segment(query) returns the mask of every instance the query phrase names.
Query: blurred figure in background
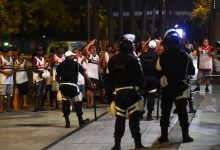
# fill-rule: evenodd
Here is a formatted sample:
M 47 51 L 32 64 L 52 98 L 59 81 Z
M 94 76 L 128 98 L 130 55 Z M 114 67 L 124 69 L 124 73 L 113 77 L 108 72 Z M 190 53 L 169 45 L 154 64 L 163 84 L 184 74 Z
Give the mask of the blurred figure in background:
M 94 90 L 96 90 L 98 85 L 99 75 L 98 69 L 99 61 L 99 57 L 97 53 L 97 49 L 95 45 L 96 41 L 95 39 L 91 41 L 85 48 L 86 53 L 88 58 L 88 64 L 87 73 L 90 78 L 92 82 L 93 89 L 88 89 L 87 92 L 87 107 L 89 108 L 94 107 Z
M 36 50 L 36 57 L 35 55 L 32 63 L 33 71 L 33 75 L 34 93 L 34 112 L 40 111 L 43 110 L 42 107 L 42 101 L 43 97 L 46 93 L 46 79 L 42 78 L 42 75 L 45 69 L 46 62 L 43 54 L 43 49 L 40 47 L 39 46 Z
M 16 77 L 16 85 L 18 89 L 20 97 L 21 107 L 23 108 L 27 108 L 29 107 L 27 103 L 27 97 L 28 87 L 28 83 L 29 79 L 28 81 L 27 66 L 27 62 L 25 58 L 24 59 L 24 54 L 20 52 L 18 54 L 18 58 L 16 59 L 14 65 L 15 63 Z
M 100 79 L 99 82 L 99 87 L 100 93 L 102 97 L 102 102 L 104 102 L 105 89 L 106 77 L 107 61 L 104 54 L 106 53 L 103 51 L 101 51 L 99 55 L 99 75 Z
M 157 46 L 157 43 L 153 40 L 151 40 L 148 45 L 148 49 L 144 49 L 143 53 L 141 54 L 140 59 L 144 73 L 145 81 L 145 90 L 144 92 L 145 104 L 147 104 L 147 112 L 148 110 L 147 117 L 147 121 L 153 120 L 152 113 L 154 109 L 154 106 L 157 89 L 157 84 L 158 84 L 156 72 L 156 64 L 158 57 L 155 51 Z
M 57 100 L 56 95 L 59 90 L 59 84 L 56 80 L 56 73 L 57 75 L 56 70 L 57 66 L 65 60 L 65 57 L 63 53 L 64 49 L 61 45 L 60 48 L 59 46 L 56 50 L 56 53 L 52 56 L 50 61 L 50 65 L 52 68 L 52 87 L 51 91 L 54 93 L 51 94 L 50 103 L 50 107 L 53 107 L 54 99 L 56 104 L 55 109 L 56 109 L 60 108 L 59 107 L 58 101 Z
M 78 62 L 83 68 L 86 72 L 88 65 L 87 60 L 82 54 L 83 49 L 79 49 L 81 50 L 78 50 L 77 54 L 77 58 Z M 85 80 L 82 74 L 79 72 L 78 80 L 77 85 L 79 86 L 79 90 L 80 90 L 82 94 L 82 98 L 85 98 Z
M 12 111 L 12 104 L 13 86 L 13 73 L 14 69 L 13 64 L 13 57 L 12 59 L 13 54 L 12 50 L 8 50 L 7 52 L 0 57 L 0 83 L 2 87 L 0 92 L 1 98 L 1 107 L 3 104 L 3 110 L 10 111 Z
M 200 91 L 200 85 L 203 78 L 204 80 L 204 76 L 212 75 L 213 64 L 213 60 L 212 58 L 216 55 L 214 50 L 213 47 L 214 46 L 209 45 L 209 40 L 204 38 L 202 46 L 198 47 L 197 53 L 198 59 L 198 69 L 199 69 L 197 77 L 197 87 L 192 91 Z M 209 92 L 209 88 L 208 88 L 210 84 L 210 78 L 205 78 L 205 85 L 206 83 L 205 91 L 208 92 Z

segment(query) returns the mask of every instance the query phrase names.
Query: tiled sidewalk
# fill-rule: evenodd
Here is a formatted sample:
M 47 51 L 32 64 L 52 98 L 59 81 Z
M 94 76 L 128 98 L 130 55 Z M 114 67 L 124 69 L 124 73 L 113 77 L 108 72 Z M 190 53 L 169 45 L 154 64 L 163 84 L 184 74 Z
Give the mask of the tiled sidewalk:
M 34 112 L 30 111 L 12 112 L 4 113 L 0 113 L 0 150 L 38 150 L 42 149 L 57 140 L 72 132 L 78 128 L 78 123 L 77 118 L 75 112 L 70 114 L 71 128 L 68 129 L 64 128 L 65 121 L 62 115 L 62 110 L 50 111 Z M 94 114 L 93 109 L 84 109 L 84 118 L 94 119 Z M 107 111 L 106 106 L 97 108 L 97 113 L 98 116 Z
M 97 121 L 90 124 L 84 128 L 61 141 L 50 148 L 50 150 L 63 150 L 61 149 L 70 150 L 110 150 L 114 143 L 113 135 L 114 131 L 114 125 L 115 119 L 110 116 L 107 114 L 101 118 Z M 141 126 L 142 140 L 145 146 L 150 147 L 156 140 L 160 135 L 160 131 L 159 120 L 155 120 L 151 121 L 141 121 Z M 122 140 L 122 149 L 126 149 L 133 148 L 134 146 L 134 142 L 132 136 L 131 138 L 130 130 L 128 125 L 128 121 L 127 119 L 126 124 L 125 134 Z M 172 114 L 171 125 L 170 129 L 174 125 L 177 120 L 177 116 Z
M 186 150 L 220 150 L 220 113 L 219 115 L 220 107 L 220 101 L 218 101 L 220 96 L 219 89 L 220 91 L 220 86 L 214 86 L 213 91 L 209 93 L 205 93 L 203 87 L 201 88 L 201 92 L 194 93 L 194 98 L 199 99 L 197 103 L 197 107 L 199 106 L 197 113 L 196 112 L 195 116 L 191 113 L 190 118 L 194 117 L 190 126 L 190 134 L 194 139 L 194 143 L 181 144 L 182 138 L 180 129 L 174 133 L 175 137 L 170 135 L 171 141 L 170 143 L 161 144 L 157 144 L 157 139 L 160 135 L 160 131 L 159 120 L 149 121 L 141 121 L 141 126 L 142 140 L 144 145 L 148 147 L 146 150 L 156 150 L 160 149 L 169 150 L 173 149 Z M 94 122 L 77 132 L 71 135 L 49 148 L 51 150 L 63 150 L 61 149 L 70 150 L 110 150 L 114 143 L 113 135 L 114 129 L 114 118 L 110 117 L 109 115 L 105 115 L 96 122 Z M 127 120 L 125 134 L 122 140 L 122 149 L 125 150 L 134 148 L 134 142 L 131 136 Z M 173 126 L 177 123 L 177 116 L 172 113 L 171 120 L 170 133 L 172 133 Z

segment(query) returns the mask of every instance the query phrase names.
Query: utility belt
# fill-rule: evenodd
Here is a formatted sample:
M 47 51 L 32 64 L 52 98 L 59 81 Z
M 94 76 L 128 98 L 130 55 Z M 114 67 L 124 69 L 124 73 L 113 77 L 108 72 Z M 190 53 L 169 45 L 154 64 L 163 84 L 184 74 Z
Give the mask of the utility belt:
M 77 84 L 66 82 L 68 83 L 60 83 L 60 87 L 62 85 L 69 85 L 78 87 L 78 85 Z
M 80 93 L 80 91 L 77 84 L 68 82 L 66 83 L 60 83 L 60 89 L 62 85 L 67 85 L 74 86 L 76 88 L 73 92 L 72 90 L 71 97 L 63 95 L 61 90 L 61 92 L 59 92 L 59 95 L 56 95 L 61 97 L 62 95 L 62 100 L 66 100 L 74 98 L 74 97 L 79 95 Z M 59 98 L 60 100 L 61 102 L 61 98 Z
M 109 114 L 114 117 L 118 116 L 122 117 L 126 117 L 127 111 L 129 116 L 133 114 L 133 113 L 137 111 L 138 112 L 144 112 L 144 100 L 141 96 L 140 100 L 139 100 L 128 108 L 129 109 L 123 109 L 115 105 L 115 101 L 113 101 L 110 105 L 108 109 Z
M 133 90 L 138 91 L 141 89 L 137 86 L 124 86 L 126 87 L 115 88 L 115 91 L 113 93 L 114 95 L 118 94 L 116 93 L 123 90 Z
M 137 111 L 141 112 L 144 111 L 144 101 L 143 97 L 140 96 L 140 99 L 132 105 L 127 109 L 123 109 L 115 105 L 115 104 L 114 100 L 109 107 L 108 112 L 109 110 L 110 115 L 111 115 L 115 117 L 115 116 L 126 117 L 127 111 L 129 116 L 130 115 Z M 123 87 L 117 88 L 115 89 L 114 94 L 118 94 L 116 93 L 122 90 L 133 90 L 138 91 L 141 89 L 137 86 L 125 86 L 127 87 Z

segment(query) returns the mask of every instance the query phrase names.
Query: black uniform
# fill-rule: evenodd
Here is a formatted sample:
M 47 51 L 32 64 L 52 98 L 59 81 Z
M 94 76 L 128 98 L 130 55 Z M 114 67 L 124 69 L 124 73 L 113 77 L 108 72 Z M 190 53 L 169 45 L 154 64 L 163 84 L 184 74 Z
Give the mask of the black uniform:
M 63 96 L 63 100 L 62 103 L 63 107 L 62 108 L 66 122 L 66 127 L 69 127 L 70 125 L 69 117 L 70 111 L 70 100 L 74 98 L 76 96 L 80 94 L 80 92 L 77 85 L 76 86 L 78 79 L 78 75 L 79 71 L 83 76 L 85 74 L 85 70 L 78 63 L 71 59 L 67 59 L 59 65 L 58 66 L 56 72 L 57 70 L 57 75 L 56 77 L 58 81 L 59 83 L 60 81 L 60 90 Z M 74 103 L 75 107 L 76 114 L 78 118 L 79 124 L 80 126 L 84 124 L 84 120 L 82 118 L 83 113 L 82 108 L 82 101 L 78 101 Z
M 172 106 L 173 102 L 175 103 L 181 128 L 182 128 L 183 138 L 183 142 L 188 142 L 193 140 L 188 134 L 188 126 L 189 128 L 187 109 L 186 110 L 187 103 L 187 99 L 184 99 L 184 98 L 176 100 L 176 96 L 177 97 L 183 94 L 183 92 L 186 88 L 186 86 L 183 80 L 186 80 L 186 73 L 192 75 L 195 73 L 195 69 L 192 63 L 192 61 L 189 61 L 189 57 L 187 53 L 176 46 L 171 46 L 173 47 L 168 47 L 167 51 L 166 51 L 161 55 L 160 59 L 160 63 L 162 70 L 162 74 L 166 76 L 168 80 L 168 86 L 162 89 L 162 98 L 161 103 L 162 115 L 160 123 L 161 127 L 162 134 L 160 138 L 157 140 L 160 142 L 164 142 L 168 141 L 168 129 L 170 122 L 170 113 Z M 187 65 L 188 63 L 188 67 L 187 69 Z
M 134 138 L 136 147 L 140 147 L 142 146 L 141 141 L 141 136 L 139 124 L 139 117 L 140 113 L 132 108 L 130 107 L 133 105 L 140 99 L 139 90 L 144 88 L 144 77 L 140 62 L 137 59 L 133 54 L 129 53 L 125 53 L 121 52 L 121 53 L 111 58 L 108 65 L 109 71 L 109 77 L 111 93 L 115 92 L 116 90 L 115 96 L 112 95 L 111 100 L 115 100 L 116 107 L 117 111 L 115 126 L 115 134 L 114 132 L 115 140 L 115 147 L 112 149 L 119 149 L 121 140 L 122 136 L 123 137 L 125 129 L 126 113 L 128 110 L 129 118 L 129 125 L 131 132 L 133 138 Z
M 157 89 L 157 82 L 156 68 L 156 64 L 158 57 L 156 53 L 155 53 L 153 49 L 149 49 L 146 53 L 143 53 L 140 57 L 141 63 L 143 68 L 145 80 L 145 88 L 144 95 L 145 99 L 147 102 L 147 109 L 148 111 L 147 120 L 152 120 L 152 112 L 154 109 L 155 98 L 155 94 Z
M 193 107 L 193 97 L 191 89 L 190 91 L 190 97 L 188 98 L 189 108 L 189 113 L 195 113 L 196 111 Z M 190 55 L 192 52 L 192 50 L 188 48 L 184 45 L 182 48 L 186 53 Z M 189 83 L 190 79 L 191 76 L 189 74 L 187 81 L 188 84 L 190 84 L 190 81 Z M 189 62 L 193 64 L 192 59 L 190 59 L 188 60 L 192 62 Z

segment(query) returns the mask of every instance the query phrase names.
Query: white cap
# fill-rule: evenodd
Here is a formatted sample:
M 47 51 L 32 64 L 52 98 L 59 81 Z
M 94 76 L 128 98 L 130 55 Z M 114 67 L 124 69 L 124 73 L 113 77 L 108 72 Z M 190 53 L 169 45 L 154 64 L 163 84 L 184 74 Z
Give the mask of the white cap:
M 153 40 L 157 43 L 160 43 L 161 41 L 157 39 Z
M 67 57 L 70 56 L 74 56 L 77 55 L 72 52 L 72 51 L 68 51 L 64 54 L 66 58 Z
M 125 34 L 124 37 L 125 38 L 133 43 L 134 42 L 136 37 L 134 36 L 136 35 L 130 34 Z
M 151 40 L 148 45 L 150 47 L 148 48 L 155 49 L 157 45 L 157 43 L 153 40 Z

